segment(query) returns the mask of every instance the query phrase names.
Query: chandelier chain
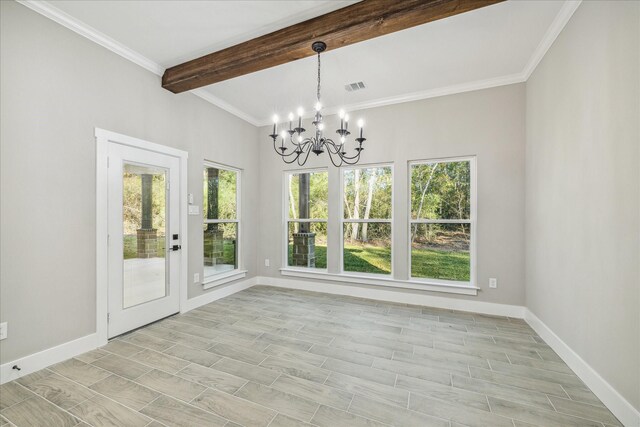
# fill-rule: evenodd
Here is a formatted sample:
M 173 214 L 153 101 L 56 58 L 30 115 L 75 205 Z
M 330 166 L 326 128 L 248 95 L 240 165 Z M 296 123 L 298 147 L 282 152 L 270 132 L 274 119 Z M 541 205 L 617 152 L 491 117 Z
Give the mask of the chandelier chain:
M 317 101 L 320 101 L 321 85 L 321 69 L 320 56 L 320 52 L 318 52 L 317 55 L 318 61 L 318 65 L 317 69 L 318 73 L 317 82 Z

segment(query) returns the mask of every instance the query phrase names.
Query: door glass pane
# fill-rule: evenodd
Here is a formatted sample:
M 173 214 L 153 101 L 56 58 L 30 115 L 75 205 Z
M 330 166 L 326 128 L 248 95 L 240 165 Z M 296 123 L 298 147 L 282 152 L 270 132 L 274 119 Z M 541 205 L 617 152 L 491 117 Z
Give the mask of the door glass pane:
M 238 224 L 235 221 L 226 223 L 204 223 L 203 238 L 204 246 L 203 250 L 204 258 L 204 277 L 209 277 L 224 272 L 233 270 L 238 268 L 237 245 L 237 232 Z
M 411 224 L 411 276 L 415 278 L 426 278 L 469 282 L 470 278 L 470 252 L 471 224 Z
M 167 274 L 165 255 L 166 234 L 165 229 L 166 207 L 166 173 L 164 169 L 125 163 L 123 169 L 123 263 L 123 308 L 127 308 L 166 296 L 167 292 L 166 280 Z

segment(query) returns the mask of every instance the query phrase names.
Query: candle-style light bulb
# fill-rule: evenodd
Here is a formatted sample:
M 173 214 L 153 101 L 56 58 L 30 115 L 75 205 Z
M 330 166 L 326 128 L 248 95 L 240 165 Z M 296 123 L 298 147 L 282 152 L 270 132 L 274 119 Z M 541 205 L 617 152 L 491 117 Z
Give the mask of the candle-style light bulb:
M 359 119 L 357 124 L 360 129 L 360 138 L 364 137 L 363 136 L 364 119 L 363 121 L 363 119 Z
M 278 115 L 274 115 L 273 118 L 273 135 L 277 135 L 277 124 L 279 119 Z
M 342 119 L 344 119 L 345 115 L 345 112 L 342 108 L 339 112 L 339 117 Z
M 342 108 L 339 112 L 340 122 L 340 131 L 343 132 L 344 128 L 344 120 L 345 112 Z
M 282 130 L 281 135 L 281 136 L 283 140 L 283 142 L 286 140 L 287 134 L 286 130 Z
M 298 119 L 298 129 L 301 129 L 301 120 L 302 116 L 304 113 L 304 111 L 302 107 L 300 107 L 297 109 Z
M 293 112 L 290 112 L 288 116 L 289 122 L 289 130 L 293 129 L 292 128 L 292 122 L 294 118 L 294 116 Z
M 344 123 L 345 125 L 344 130 L 346 131 L 348 130 L 348 126 L 349 116 L 348 114 L 345 114 L 344 119 Z
M 315 105 L 315 109 L 316 111 L 320 111 L 322 107 L 322 103 L 321 105 L 320 101 L 316 101 L 318 102 Z

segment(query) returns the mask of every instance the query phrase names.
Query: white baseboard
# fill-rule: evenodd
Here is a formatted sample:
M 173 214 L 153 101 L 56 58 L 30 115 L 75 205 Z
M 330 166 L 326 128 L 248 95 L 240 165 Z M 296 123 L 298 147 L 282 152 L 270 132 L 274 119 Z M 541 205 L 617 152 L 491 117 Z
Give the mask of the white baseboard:
M 273 277 L 257 276 L 257 285 L 266 285 L 294 289 L 365 298 L 377 300 L 426 306 L 464 311 L 469 311 L 478 313 L 516 318 L 524 318 L 524 306 L 511 305 L 435 296 L 408 290 L 401 291 L 370 286 L 359 286 L 352 284 L 337 284 L 307 281 L 299 279 L 292 279 Z
M 100 345 L 97 332 L 24 357 L 12 361 L 4 364 L 0 365 L 0 385 L 42 369 L 92 350 L 97 349 Z M 251 287 L 256 283 L 256 277 L 249 279 L 216 289 L 201 296 L 187 300 L 185 312 Z M 21 369 L 20 371 L 12 369 L 14 365 L 18 365 Z
M 0 368 L 0 385 L 39 370 L 97 348 L 98 344 L 98 335 L 94 333 L 56 346 L 18 359 L 1 365 Z M 14 365 L 18 365 L 21 369 L 20 371 L 12 369 Z
M 251 277 L 251 278 L 233 283 L 228 285 L 222 285 L 200 296 L 193 298 L 187 300 L 181 313 L 184 313 L 217 300 L 241 291 L 250 288 L 256 284 L 256 277 Z
M 640 427 L 640 413 L 584 360 L 533 313 L 529 309 L 525 309 L 525 320 L 537 333 L 563 360 L 619 420 L 625 427 Z

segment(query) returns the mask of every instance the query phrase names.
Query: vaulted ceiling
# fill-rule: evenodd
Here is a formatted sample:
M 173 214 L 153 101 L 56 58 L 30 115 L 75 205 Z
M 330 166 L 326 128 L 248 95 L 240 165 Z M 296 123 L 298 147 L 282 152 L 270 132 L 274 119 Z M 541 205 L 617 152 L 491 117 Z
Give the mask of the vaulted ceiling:
M 364 108 L 525 81 L 580 2 L 570 1 L 512 0 L 327 52 L 323 56 L 323 102 L 329 113 L 342 106 L 348 109 Z M 37 2 L 24 0 L 22 3 L 159 74 L 166 68 L 354 3 L 349 1 L 75 1 Z M 274 112 L 285 114 L 301 105 L 309 111 L 315 102 L 316 59 L 310 57 L 197 89 L 196 94 L 257 125 L 267 123 Z M 345 90 L 345 84 L 363 81 L 366 89 L 349 92 Z

